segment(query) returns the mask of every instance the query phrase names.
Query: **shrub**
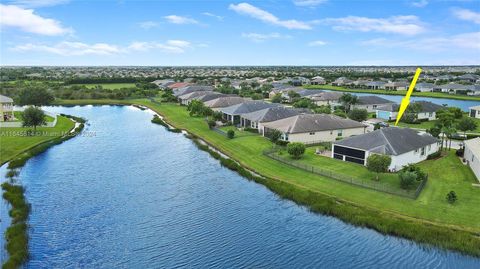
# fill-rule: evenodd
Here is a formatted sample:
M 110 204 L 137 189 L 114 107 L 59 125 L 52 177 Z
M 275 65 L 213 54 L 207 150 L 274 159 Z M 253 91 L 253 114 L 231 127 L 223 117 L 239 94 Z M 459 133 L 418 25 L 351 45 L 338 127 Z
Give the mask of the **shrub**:
M 456 155 L 459 157 L 463 157 L 464 155 L 464 149 L 462 148 L 456 150 Z
M 427 160 L 430 160 L 439 158 L 441 156 L 441 152 L 440 150 L 438 151 L 433 153 L 427 156 Z
M 9 178 L 13 178 L 17 176 L 18 176 L 19 172 L 18 170 L 12 169 L 10 170 L 6 173 L 6 177 Z
M 305 145 L 302 143 L 296 142 L 292 142 L 287 145 L 287 152 L 295 159 L 300 159 L 303 154 L 304 154 L 305 150 Z
M 451 191 L 447 194 L 446 198 L 447 202 L 451 204 L 455 203 L 457 200 L 458 199 L 456 194 L 455 191 Z
M 270 139 L 273 143 L 277 143 L 282 135 L 282 133 L 278 130 L 274 130 L 268 133 L 269 140 Z
M 279 93 L 277 94 L 276 94 L 272 97 L 271 102 L 274 103 L 281 103 L 283 99 L 281 94 Z
M 216 126 L 216 121 L 213 119 L 211 119 L 207 121 L 208 127 L 211 129 Z
M 279 140 L 274 143 L 277 145 L 282 146 L 286 146 L 290 143 L 287 141 Z
M 227 133 L 227 138 L 232 139 L 234 138 L 235 134 L 236 133 L 232 130 L 228 130 Z
M 252 128 L 250 128 L 248 127 L 243 130 L 253 133 L 258 133 L 258 129 Z
M 388 171 L 388 167 L 390 166 L 391 162 L 391 157 L 387 155 L 372 154 L 374 155 L 370 155 L 367 159 L 367 168 L 368 170 L 376 173 L 376 178 L 375 178 L 378 182 L 379 178 L 379 173 L 383 173 Z
M 365 109 L 353 109 L 348 112 L 348 117 L 353 120 L 360 122 L 366 120 L 368 117 L 368 111 Z
M 417 174 L 414 172 L 408 171 L 404 171 L 399 173 L 400 183 L 401 188 L 405 189 L 409 189 L 413 187 L 415 182 L 417 179 Z
M 428 178 L 426 173 L 422 171 L 420 167 L 414 164 L 410 164 L 402 168 L 401 172 L 412 172 L 416 174 L 417 178 L 418 181 L 422 181 Z

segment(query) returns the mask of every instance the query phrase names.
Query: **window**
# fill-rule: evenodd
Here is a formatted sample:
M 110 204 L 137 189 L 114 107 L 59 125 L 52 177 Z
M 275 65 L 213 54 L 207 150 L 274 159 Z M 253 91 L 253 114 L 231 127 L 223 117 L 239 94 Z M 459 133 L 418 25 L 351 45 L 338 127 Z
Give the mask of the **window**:
M 424 156 L 425 154 L 425 147 L 422 147 L 421 150 L 421 156 Z
M 413 152 L 418 153 L 418 149 L 414 149 L 416 150 Z
M 334 134 L 333 133 L 333 131 L 330 131 L 330 135 Z
M 433 113 L 429 113 L 429 117 L 432 117 L 433 115 Z
M 315 135 L 315 132 L 310 132 L 309 135 Z
M 432 150 L 431 149 L 431 145 L 428 145 L 428 151 Z
M 338 130 L 337 132 L 337 136 L 340 137 L 342 136 L 342 130 Z
M 373 105 L 373 109 L 376 109 L 377 107 L 377 105 Z

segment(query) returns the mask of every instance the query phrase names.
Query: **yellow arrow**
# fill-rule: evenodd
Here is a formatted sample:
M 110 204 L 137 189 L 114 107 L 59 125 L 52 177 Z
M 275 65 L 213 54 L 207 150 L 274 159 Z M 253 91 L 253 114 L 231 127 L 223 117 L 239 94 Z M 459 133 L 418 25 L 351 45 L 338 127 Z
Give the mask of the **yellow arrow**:
M 396 127 L 398 123 L 402 117 L 410 102 L 410 97 L 415 87 L 417 81 L 422 70 L 421 68 L 417 68 L 416 71 L 416 72 L 410 85 L 405 97 L 402 99 L 397 117 L 396 120 L 395 125 Z

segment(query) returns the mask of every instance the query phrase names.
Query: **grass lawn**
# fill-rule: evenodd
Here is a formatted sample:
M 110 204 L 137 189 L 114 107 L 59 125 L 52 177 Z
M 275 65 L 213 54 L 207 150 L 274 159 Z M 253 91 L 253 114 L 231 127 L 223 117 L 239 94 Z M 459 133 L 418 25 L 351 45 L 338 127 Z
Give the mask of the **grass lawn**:
M 395 95 L 399 95 L 404 96 L 406 93 L 406 91 L 393 91 L 381 90 L 359 89 L 354 89 L 346 88 L 338 86 L 326 85 L 311 85 L 309 86 L 305 86 L 305 88 L 312 89 L 324 89 L 336 91 L 349 92 L 367 93 L 378 94 Z M 457 95 L 445 93 L 435 92 L 413 92 L 411 96 L 427 97 L 438 98 L 442 98 L 462 100 L 469 100 L 480 101 L 480 97 L 478 96 Z
M 219 128 L 219 129 L 225 132 L 229 131 L 227 130 L 233 130 L 235 133 L 235 138 L 238 138 L 248 136 L 259 136 L 259 134 L 251 133 L 253 132 L 242 131 L 237 128 L 234 126 L 224 126 Z
M 67 132 L 74 127 L 74 123 L 70 119 L 59 116 L 56 127 L 38 127 L 37 130 L 42 135 L 32 136 L 26 136 L 25 132 L 33 128 L 0 128 L 0 164 L 3 164 L 24 151 L 43 142 L 59 137 L 65 132 Z
M 14 111 L 14 115 L 18 122 L 19 121 L 23 121 L 23 112 L 19 111 Z M 54 118 L 48 115 L 45 115 L 46 122 L 53 122 L 54 120 Z
M 437 121 L 435 120 L 431 121 L 428 121 L 422 122 L 418 124 L 412 124 L 401 122 L 399 122 L 399 126 L 402 127 L 414 128 L 419 129 L 428 129 L 434 127 L 434 126 Z M 475 118 L 471 118 L 476 122 L 477 122 L 477 127 L 474 131 L 470 131 L 466 133 L 472 133 L 470 132 L 476 133 L 480 133 L 480 119 Z M 463 134 L 463 132 L 462 131 L 458 131 L 458 133 Z
M 472 183 L 478 182 L 469 167 L 463 165 L 453 152 L 449 152 L 447 156 L 436 160 L 424 161 L 420 165 L 429 175 L 429 181 L 417 200 L 399 197 L 343 183 L 283 164 L 262 154 L 263 150 L 271 148 L 272 144 L 266 139 L 258 135 L 246 136 L 236 139 L 230 139 L 209 129 L 203 118 L 190 117 L 185 107 L 174 104 L 155 104 L 145 99 L 121 101 L 127 103 L 129 102 L 146 106 L 163 115 L 168 122 L 178 128 L 184 129 L 210 143 L 236 160 L 245 167 L 270 178 L 287 182 L 299 188 L 306 189 L 343 200 L 361 207 L 382 211 L 386 214 L 415 221 L 432 222 L 438 225 L 445 225 L 479 233 L 480 227 L 480 188 L 473 188 Z M 336 164 L 331 166 L 345 173 L 351 173 L 359 167 L 354 164 Z M 447 193 L 453 189 L 457 194 L 459 200 L 453 205 L 448 204 L 445 198 Z M 70 100 L 65 104 L 91 104 L 90 100 Z M 118 100 L 94 100 L 96 104 L 120 103 Z M 57 104 L 63 104 L 59 100 Z
M 134 84 L 136 83 L 94 83 L 90 84 L 71 84 L 72 86 L 74 85 L 81 86 L 83 85 L 90 89 L 100 86 L 105 89 L 112 89 L 129 88 L 137 86 Z

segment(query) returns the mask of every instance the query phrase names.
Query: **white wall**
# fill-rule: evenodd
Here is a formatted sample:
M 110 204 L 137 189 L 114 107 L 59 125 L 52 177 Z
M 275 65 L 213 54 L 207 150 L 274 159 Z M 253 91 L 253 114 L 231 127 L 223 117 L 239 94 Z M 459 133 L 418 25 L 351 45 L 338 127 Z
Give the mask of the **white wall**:
M 465 147 L 464 158 L 476 176 L 479 181 L 480 181 L 480 153 L 476 153 L 476 155 L 475 156 L 473 150 L 467 146 Z
M 438 151 L 439 147 L 438 143 L 434 143 L 429 146 L 425 146 L 425 154 L 421 156 L 421 150 L 420 148 L 417 152 L 413 151 L 408 152 L 397 156 L 391 156 L 392 158 L 392 162 L 389 168 L 390 170 L 394 170 L 396 171 L 400 170 L 403 166 L 420 162 L 426 160 L 428 155 L 429 155 Z
M 317 132 L 308 133 L 304 133 L 288 134 L 288 141 L 293 142 L 300 142 L 305 143 L 320 142 L 327 141 L 331 142 L 336 141 L 337 136 L 342 138 L 349 137 L 353 135 L 359 135 L 365 133 L 365 128 L 361 127 L 359 128 L 355 128 L 339 130 L 332 130 Z M 338 131 L 342 131 L 342 136 L 338 136 Z
M 436 118 L 436 112 L 431 112 L 433 113 L 424 112 L 426 113 L 418 113 L 418 119 L 422 119 L 435 120 Z

